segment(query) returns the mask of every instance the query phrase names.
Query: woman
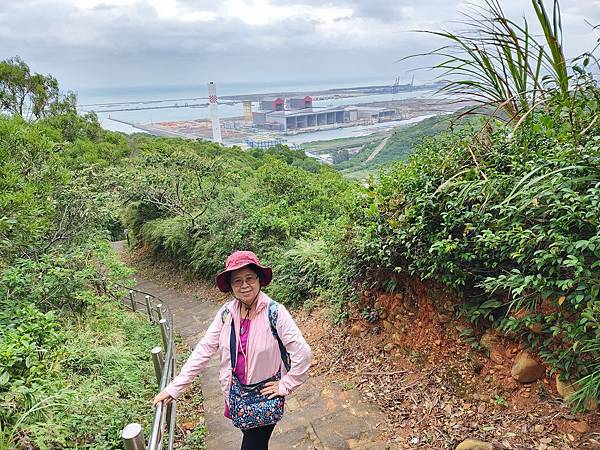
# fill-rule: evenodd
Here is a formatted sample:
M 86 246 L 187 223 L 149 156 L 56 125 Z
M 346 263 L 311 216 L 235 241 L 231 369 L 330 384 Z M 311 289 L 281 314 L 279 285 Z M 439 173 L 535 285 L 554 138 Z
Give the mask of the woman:
M 235 409 L 238 405 L 235 395 L 241 386 L 264 382 L 259 388 L 261 393 L 269 399 L 277 399 L 277 405 L 283 413 L 283 398 L 306 381 L 311 358 L 311 350 L 286 308 L 273 301 L 261 291 L 261 286 L 266 286 L 272 281 L 272 269 L 261 265 L 256 255 L 249 251 L 236 251 L 228 257 L 223 271 L 217 275 L 216 283 L 221 292 L 232 292 L 234 299 L 222 306 L 202 339 L 198 344 L 178 375 L 165 389 L 154 398 L 153 404 L 163 401 L 165 405 L 178 398 L 191 383 L 196 375 L 201 372 L 213 354 L 218 351 L 220 359 L 220 382 L 225 400 L 225 416 L 230 418 L 230 387 Z M 238 416 L 243 414 L 236 409 L 234 424 L 242 429 L 243 437 L 241 450 L 266 450 L 275 423 L 246 429 L 248 424 L 240 425 Z M 271 416 L 267 422 L 275 420 L 280 416 L 269 412 L 264 415 Z

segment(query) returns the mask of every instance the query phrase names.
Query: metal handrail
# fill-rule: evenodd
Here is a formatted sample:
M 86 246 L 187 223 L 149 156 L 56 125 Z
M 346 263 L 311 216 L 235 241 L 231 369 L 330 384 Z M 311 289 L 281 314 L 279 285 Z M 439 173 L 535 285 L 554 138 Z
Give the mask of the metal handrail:
M 176 351 L 174 343 L 174 333 L 173 316 L 168 304 L 162 302 L 160 298 L 144 291 L 137 289 L 115 284 L 116 289 L 125 289 L 129 292 L 123 299 L 124 304 L 134 312 L 146 310 L 150 322 L 160 325 L 163 345 L 166 349 L 164 359 L 162 357 L 162 347 L 156 347 L 151 351 L 156 372 L 159 392 L 163 391 L 175 375 L 176 367 Z M 150 435 L 146 446 L 142 428 L 138 423 L 127 424 L 122 432 L 122 438 L 126 450 L 163 450 L 163 434 L 166 429 L 168 438 L 166 450 L 173 450 L 176 420 L 176 402 L 174 398 L 167 408 L 160 402 L 155 407 Z M 144 302 L 138 301 L 137 296 L 143 296 Z M 159 301 L 156 305 L 152 305 L 155 301 Z

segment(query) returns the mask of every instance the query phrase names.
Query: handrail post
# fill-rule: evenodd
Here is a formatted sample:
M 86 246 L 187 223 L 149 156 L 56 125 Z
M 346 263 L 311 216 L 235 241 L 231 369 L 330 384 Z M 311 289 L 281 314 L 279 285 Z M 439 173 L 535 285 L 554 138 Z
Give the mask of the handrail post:
M 131 303 L 133 313 L 134 312 L 136 312 L 135 300 L 134 299 L 134 294 L 133 290 L 129 290 L 129 295 Z
M 168 348 L 168 338 L 167 321 L 166 319 L 162 319 L 158 322 L 160 326 L 163 343 L 165 349 Z
M 151 302 L 150 297 L 151 296 L 147 295 L 145 297 L 146 306 L 149 319 L 149 320 L 152 324 L 153 320 L 151 306 Z
M 172 449 L 174 441 L 175 436 L 176 414 L 176 408 L 177 400 L 173 399 L 167 410 L 166 418 L 166 422 L 168 431 L 169 438 L 168 443 L 168 449 Z
M 176 416 L 176 406 L 177 400 L 173 399 L 170 406 L 167 410 L 166 422 L 169 432 L 169 438 L 168 449 L 172 449 L 174 441 L 175 434 Z M 176 370 L 176 353 L 173 347 L 171 362 L 170 366 L 169 381 L 175 376 Z
M 154 365 L 155 373 L 159 387 L 160 388 L 161 381 L 164 363 L 162 353 L 161 347 L 155 347 L 151 350 L 153 365 Z
M 154 416 L 152 424 L 152 428 L 150 436 L 150 440 L 147 449 L 150 450 L 162 450 L 163 429 L 165 410 L 164 402 L 160 402 L 156 404 L 154 411 Z
M 163 317 L 162 308 L 163 304 L 161 303 L 160 303 L 155 306 L 155 307 L 158 316 L 159 322 L 165 317 Z
M 170 375 L 171 379 L 175 378 L 177 371 L 177 364 L 176 351 L 174 343 L 173 344 L 173 351 L 172 355 L 173 355 L 171 367 L 171 373 Z
M 125 450 L 145 450 L 146 446 L 144 437 L 140 423 L 129 423 L 122 431 L 121 436 L 123 440 Z
M 143 309 L 143 302 L 136 302 L 137 296 L 144 296 L 146 309 L 150 323 L 156 324 L 160 326 L 163 347 L 156 347 L 151 350 L 153 364 L 159 390 L 164 389 L 174 377 L 176 372 L 176 351 L 174 343 L 173 314 L 168 304 L 161 302 L 160 298 L 139 290 L 116 284 L 115 286 L 120 289 L 129 289 L 128 294 L 132 310 L 135 311 L 139 305 Z M 151 429 L 148 438 L 147 445 L 140 425 L 135 423 L 128 424 L 121 432 L 125 450 L 162 450 L 165 443 L 169 450 L 173 448 L 176 424 L 176 402 L 173 398 L 171 405 L 166 406 L 161 402 L 155 405 Z M 169 433 L 167 443 L 162 441 L 167 437 L 165 433 Z M 123 301 L 128 304 L 127 299 Z

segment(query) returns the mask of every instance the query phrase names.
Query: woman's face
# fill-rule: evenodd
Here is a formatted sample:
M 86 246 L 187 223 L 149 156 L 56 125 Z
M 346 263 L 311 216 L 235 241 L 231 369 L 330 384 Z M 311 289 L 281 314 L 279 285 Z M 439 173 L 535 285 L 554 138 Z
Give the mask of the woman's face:
M 243 267 L 236 270 L 231 273 L 230 283 L 234 296 L 248 306 L 251 305 L 260 290 L 260 281 L 256 273 L 247 267 Z

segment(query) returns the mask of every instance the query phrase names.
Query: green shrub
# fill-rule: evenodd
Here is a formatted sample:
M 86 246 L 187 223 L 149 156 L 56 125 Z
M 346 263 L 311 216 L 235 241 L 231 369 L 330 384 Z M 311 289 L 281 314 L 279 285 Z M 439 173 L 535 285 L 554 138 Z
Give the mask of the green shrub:
M 147 424 L 151 410 L 149 400 L 156 387 L 147 351 L 161 339 L 143 318 L 124 313 L 119 305 L 103 295 L 107 286 L 124 279 L 129 272 L 110 255 L 110 244 L 105 240 L 111 228 L 118 232 L 115 222 L 115 204 L 120 203 L 117 172 L 110 172 L 110 168 L 129 152 L 121 135 L 101 131 L 91 117 L 79 118 L 70 113 L 29 124 L 18 118 L 0 117 L 0 448 L 120 448 L 119 430 L 128 422 L 141 420 Z
M 150 400 L 156 385 L 153 369 L 148 357 L 149 351 L 160 339 L 157 329 L 147 323 L 144 317 L 124 312 L 110 299 L 104 298 L 100 304 L 83 316 L 63 319 L 60 324 L 54 320 L 48 323 L 40 320 L 40 313 L 21 325 L 1 341 L 0 347 L 4 364 L 9 350 L 14 349 L 14 338 L 31 353 L 26 378 L 17 370 L 23 366 L 24 354 L 12 357 L 11 380 L 0 389 L 1 403 L 5 406 L 11 405 L 9 414 L 0 417 L 3 427 L 7 426 L 12 435 L 24 437 L 39 448 L 55 448 L 59 445 L 65 448 L 85 447 L 98 449 L 121 448 L 120 432 L 126 423 L 141 421 L 148 429 L 152 411 Z M 36 409 L 36 405 L 43 407 L 34 414 L 28 412 Z M 44 354 L 43 360 L 31 355 Z M 56 329 L 60 325 L 60 334 Z
M 288 250 L 274 258 L 273 269 L 277 275 L 269 289 L 269 293 L 276 298 L 295 306 L 300 306 L 309 301 L 316 291 L 323 285 L 324 263 L 326 248 L 323 240 L 299 240 Z
M 597 373 L 598 359 L 594 352 L 583 351 L 583 346 L 599 340 L 598 309 L 600 240 L 598 206 L 600 202 L 600 138 L 592 137 L 578 146 L 552 138 L 535 138 L 529 129 L 526 135 L 508 136 L 504 127 L 498 126 L 488 146 L 474 148 L 468 136 L 450 135 L 426 142 L 406 164 L 399 164 L 381 174 L 381 183 L 370 190 L 374 193 L 373 203 L 364 206 L 367 223 L 354 226 L 354 241 L 361 259 L 371 266 L 409 272 L 423 279 L 432 279 L 465 292 L 469 301 L 464 310 L 470 319 L 484 325 L 493 324 L 506 331 L 521 335 L 553 368 L 576 380 Z M 518 310 L 528 312 L 518 320 L 515 314 Z M 371 214 L 374 204 L 378 213 Z
M 228 254 L 242 248 L 256 251 L 265 262 L 276 264 L 284 259 L 282 255 L 293 247 L 297 239 L 343 215 L 345 211 L 344 193 L 351 185 L 333 171 L 326 169 L 310 172 L 293 163 L 306 160 L 306 155 L 279 146 L 268 151 L 242 151 L 234 149 L 219 154 L 219 168 L 228 175 L 216 180 L 218 189 L 209 196 L 205 196 L 204 188 L 198 183 L 190 183 L 188 195 L 205 199 L 192 206 L 187 216 L 161 210 L 164 201 L 139 193 L 139 189 L 145 192 L 166 192 L 164 182 L 142 176 L 130 192 L 137 200 L 128 207 L 124 215 L 127 227 L 135 231 L 139 239 L 156 254 L 169 257 L 203 277 L 211 278 L 220 270 Z M 150 170 L 162 173 L 175 164 L 180 155 L 187 153 L 205 158 L 212 148 L 209 144 L 205 149 L 198 143 L 178 142 L 171 151 L 162 145 L 157 148 L 144 147 L 142 158 L 133 162 L 137 174 L 143 173 L 149 163 Z M 279 291 L 280 301 L 295 303 L 304 295 L 297 294 L 288 289 Z M 289 274 L 295 286 L 303 284 L 302 273 Z M 194 223 L 190 222 L 189 216 L 196 216 Z M 285 268 L 282 273 L 291 272 Z
M 59 347 L 64 342 L 65 336 L 61 329 L 61 325 L 57 320 L 54 312 L 41 313 L 33 304 L 17 305 L 0 309 L 0 366 L 3 370 L 0 374 L 0 392 L 16 380 L 22 380 L 26 383 L 36 379 L 45 369 L 48 365 L 47 356 L 55 354 Z

